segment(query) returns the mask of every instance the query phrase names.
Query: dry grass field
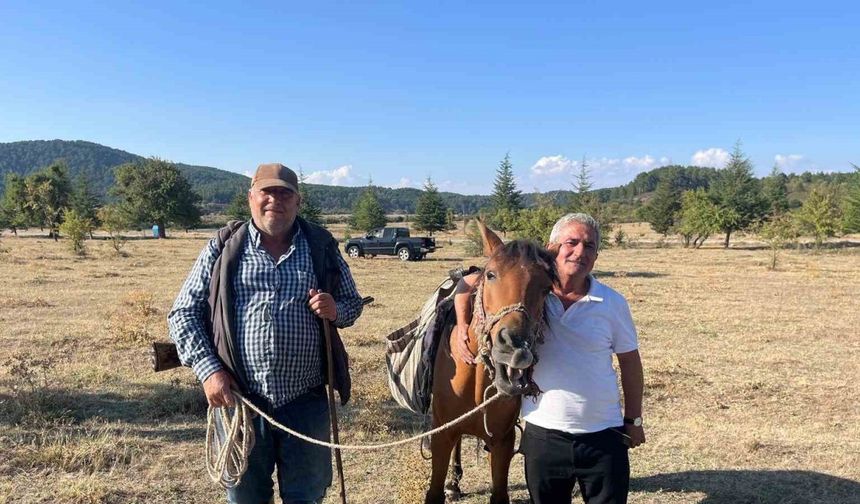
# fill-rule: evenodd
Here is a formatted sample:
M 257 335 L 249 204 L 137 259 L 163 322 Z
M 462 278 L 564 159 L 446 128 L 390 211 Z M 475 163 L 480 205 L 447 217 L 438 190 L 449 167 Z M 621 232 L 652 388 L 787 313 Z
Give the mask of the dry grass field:
M 641 226 L 627 226 L 627 235 L 636 247 L 605 249 L 597 262 L 597 276 L 628 297 L 639 331 L 646 376 L 645 414 L 648 443 L 632 452 L 632 503 L 859 503 L 860 493 L 860 247 L 844 246 L 820 251 L 783 251 L 777 271 L 768 270 L 769 251 L 744 238 L 728 251 L 717 247 L 718 237 L 699 250 L 655 246 L 656 239 Z M 149 341 L 166 337 L 165 315 L 207 235 L 176 233 L 170 240 L 129 240 L 124 255 L 116 255 L 105 240 L 88 241 L 88 256 L 76 259 L 60 244 L 41 237 L 2 237 L 0 260 L 0 503 L 222 503 L 222 491 L 208 480 L 202 461 L 206 403 L 190 369 L 152 373 L 146 356 Z M 384 371 L 382 336 L 410 320 L 450 268 L 481 261 L 464 257 L 461 235 L 441 236 L 444 248 L 425 261 L 407 264 L 391 258 L 349 260 L 361 294 L 375 297 L 355 326 L 342 333 L 352 356 L 354 400 L 341 411 L 342 441 L 352 443 L 385 442 L 412 435 L 423 428 L 421 420 L 397 408 L 389 398 Z M 352 503 L 412 503 L 421 501 L 430 468 L 413 445 L 380 452 L 345 452 L 347 491 Z M 465 443 L 464 503 L 487 502 L 490 473 L 471 440 Z M 511 490 L 514 502 L 527 503 L 520 456 L 513 463 Z M 338 502 L 336 486 L 325 502 Z

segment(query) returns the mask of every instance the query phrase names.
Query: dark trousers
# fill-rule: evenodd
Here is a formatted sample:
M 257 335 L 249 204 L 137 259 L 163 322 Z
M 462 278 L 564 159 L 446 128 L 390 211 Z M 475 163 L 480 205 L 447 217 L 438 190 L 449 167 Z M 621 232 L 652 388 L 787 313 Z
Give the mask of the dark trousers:
M 299 439 L 271 425 L 260 416 L 254 418 L 255 442 L 248 459 L 248 467 L 239 485 L 227 491 L 227 502 L 231 504 L 267 504 L 271 502 L 274 494 L 273 472 L 276 468 L 281 500 L 286 504 L 320 503 L 332 481 L 331 453 L 329 449 Z M 285 405 L 273 409 L 264 399 L 250 397 L 254 403 L 277 421 L 298 432 L 320 440 L 329 441 L 330 426 L 326 390 L 321 386 L 296 398 Z M 221 429 L 220 418 L 216 416 L 218 429 Z
M 623 504 L 627 502 L 629 483 L 629 466 L 628 449 L 621 434 L 623 427 L 608 429 L 594 433 L 572 434 L 527 423 L 521 445 L 524 461 L 526 481 L 532 502 L 536 504 L 551 504 L 570 503 L 574 484 L 579 483 L 581 493 L 586 504 Z

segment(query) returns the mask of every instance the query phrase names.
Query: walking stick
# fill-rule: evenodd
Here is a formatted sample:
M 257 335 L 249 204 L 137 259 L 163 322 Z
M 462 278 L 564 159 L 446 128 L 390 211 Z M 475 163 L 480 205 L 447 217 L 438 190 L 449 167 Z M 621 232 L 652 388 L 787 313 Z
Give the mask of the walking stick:
M 327 364 L 328 372 L 328 399 L 330 414 L 330 420 L 332 432 L 332 442 L 339 445 L 339 434 L 335 400 L 334 397 L 334 374 L 333 351 L 331 331 L 331 322 L 327 319 L 323 318 L 324 340 L 325 338 Z M 340 488 L 341 504 L 347 504 L 341 452 L 339 448 L 334 448 L 336 466 Z M 375 300 L 371 296 L 362 297 L 362 305 L 366 305 L 371 303 Z
M 339 436 L 337 415 L 334 394 L 334 370 L 332 344 L 330 321 L 327 319 L 323 319 L 323 324 L 327 355 L 328 371 L 328 398 L 330 414 L 330 419 L 332 431 L 332 442 L 339 445 Z M 342 504 L 347 504 L 341 452 L 339 448 L 334 448 L 336 466 L 340 488 L 340 495 Z

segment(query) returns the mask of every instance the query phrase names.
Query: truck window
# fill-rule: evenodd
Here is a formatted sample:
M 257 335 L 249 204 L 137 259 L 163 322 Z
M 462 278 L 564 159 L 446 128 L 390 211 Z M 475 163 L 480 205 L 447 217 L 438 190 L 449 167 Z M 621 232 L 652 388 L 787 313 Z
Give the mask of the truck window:
M 407 228 L 396 228 L 396 236 L 399 237 L 409 237 L 409 232 Z
M 378 229 L 378 230 L 374 230 L 372 233 L 375 238 L 379 239 L 383 238 L 384 229 Z

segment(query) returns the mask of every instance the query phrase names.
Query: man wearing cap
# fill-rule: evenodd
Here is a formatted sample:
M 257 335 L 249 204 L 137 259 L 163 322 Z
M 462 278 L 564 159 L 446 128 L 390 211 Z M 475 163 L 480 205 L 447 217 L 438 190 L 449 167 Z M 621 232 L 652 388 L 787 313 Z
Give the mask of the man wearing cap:
M 301 201 L 295 172 L 279 163 L 259 165 L 247 195 L 252 217 L 249 222 L 228 224 L 204 247 L 183 286 L 168 317 L 171 338 L 176 342 L 181 361 L 195 371 L 211 407 L 234 406 L 236 399 L 230 390 L 236 389 L 285 426 L 321 440 L 329 440 L 329 414 L 324 385 L 326 381 L 326 359 L 322 325 L 324 318 L 338 328 L 351 326 L 362 312 L 362 302 L 348 267 L 338 251 L 337 242 L 328 231 L 297 216 Z M 280 493 L 283 503 L 320 503 L 332 478 L 330 449 L 305 442 L 274 428 L 259 416 L 254 419 L 255 443 L 249 456 L 248 469 L 237 486 L 227 491 L 228 503 L 266 503 L 274 496 L 272 474 L 276 466 Z M 344 403 L 349 399 L 350 385 L 346 353 L 336 329 L 332 330 L 335 387 Z

